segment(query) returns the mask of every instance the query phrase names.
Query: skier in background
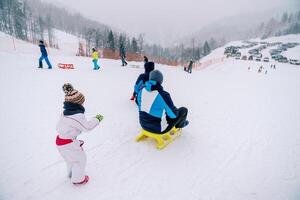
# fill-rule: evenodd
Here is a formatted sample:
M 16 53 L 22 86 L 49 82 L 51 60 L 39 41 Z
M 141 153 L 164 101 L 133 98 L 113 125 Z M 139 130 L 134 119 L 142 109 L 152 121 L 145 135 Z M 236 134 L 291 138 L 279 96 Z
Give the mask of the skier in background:
M 100 69 L 100 65 L 99 67 L 98 62 L 99 57 L 98 53 L 95 48 L 92 48 L 92 56 L 93 60 L 92 60 L 94 67 L 93 69 L 96 70 Z
M 100 122 L 104 117 L 100 115 L 97 115 L 89 121 L 86 119 L 84 114 L 85 110 L 83 106 L 85 99 L 84 95 L 78 91 L 74 89 L 71 84 L 68 83 L 63 85 L 63 90 L 65 94 L 64 110 L 57 124 L 56 129 L 58 134 L 56 140 L 57 149 L 66 162 L 67 166 L 67 170 L 68 176 L 74 184 L 86 184 L 89 180 L 89 176 L 85 175 L 86 158 L 86 154 L 82 147 L 84 141 L 76 139 L 82 132 L 86 132 L 91 130 L 95 128 Z
M 187 68 L 187 72 L 190 73 L 192 73 L 193 61 L 192 59 L 191 59 Z
M 150 72 L 154 70 L 155 64 L 152 62 L 148 62 L 144 64 L 144 66 L 145 72 L 142 74 L 140 74 L 136 81 L 134 88 L 134 91 L 132 97 L 131 96 L 130 100 L 135 100 L 138 93 L 144 86 L 146 81 L 150 80 L 149 79 L 149 76 Z M 137 101 L 136 102 L 137 104 Z
M 40 40 L 39 43 L 40 50 L 42 55 L 41 56 L 39 59 L 39 67 L 37 68 L 43 68 L 43 64 L 42 60 L 43 62 L 44 58 L 48 66 L 48 69 L 52 69 L 52 66 L 48 58 L 48 54 L 43 40 Z
M 148 62 L 148 59 L 145 55 L 144 58 L 144 64 Z
M 139 92 L 137 96 L 138 105 L 139 109 L 139 120 L 140 124 L 144 130 L 149 131 L 153 133 L 162 134 L 167 132 L 171 130 L 174 126 L 177 128 L 182 128 L 188 125 L 190 121 L 186 120 L 188 112 L 188 108 L 182 107 L 177 109 L 174 105 L 169 93 L 165 91 L 162 86 L 163 76 L 161 72 L 157 70 L 153 70 L 155 71 L 150 72 L 149 79 L 150 80 L 145 83 L 145 87 L 141 90 Z M 166 129 L 162 130 L 161 124 L 163 113 L 166 113 L 166 118 L 168 125 Z
M 123 44 L 121 44 L 120 47 L 120 55 L 122 62 L 122 66 L 126 66 L 128 64 L 125 59 L 126 59 L 126 53 L 125 48 Z

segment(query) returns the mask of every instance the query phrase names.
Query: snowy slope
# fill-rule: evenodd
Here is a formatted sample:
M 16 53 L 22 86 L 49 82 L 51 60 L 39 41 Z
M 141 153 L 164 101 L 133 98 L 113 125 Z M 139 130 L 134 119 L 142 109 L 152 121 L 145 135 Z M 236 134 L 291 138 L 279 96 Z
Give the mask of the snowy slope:
M 23 46 L 24 50 L 19 52 L 3 51 L 3 44 L 1 40 L 0 62 L 1 66 L 0 79 L 2 97 L 0 101 L 3 110 L 0 118 L 2 130 L 0 145 L 0 168 L 2 173 L 0 181 L 0 199 L 11 200 L 36 199 L 51 200 L 55 199 L 90 200 L 98 199 L 121 200 L 164 200 L 168 199 L 177 200 L 242 200 L 246 199 L 263 200 L 269 199 L 276 200 L 296 200 L 300 198 L 299 188 L 300 180 L 300 103 L 299 89 L 300 85 L 300 68 L 287 64 L 276 64 L 277 70 L 272 70 L 265 64 L 268 74 L 258 74 L 257 70 L 261 63 L 229 59 L 225 63 L 212 66 L 189 75 L 178 68 L 166 66 L 157 66 L 165 74 L 164 87 L 171 95 L 176 106 L 186 106 L 189 110 L 190 125 L 184 129 L 183 134 L 163 151 L 157 151 L 153 142 L 147 141 L 136 144 L 135 139 L 140 130 L 136 105 L 129 100 L 136 77 L 142 72 L 142 68 L 120 67 L 120 61 L 101 59 L 100 63 L 102 67 L 100 71 L 92 71 L 91 59 L 78 57 L 50 54 L 50 59 L 53 64 L 63 61 L 74 63 L 76 69 L 69 71 L 56 68 L 50 71 L 46 69 L 37 70 L 38 51 L 34 52 L 31 45 Z M 88 159 L 86 172 L 91 178 L 87 185 L 80 187 L 73 186 L 66 177 L 65 164 L 55 148 L 55 125 L 62 111 L 63 93 L 61 87 L 64 82 L 70 82 L 86 96 L 86 116 L 91 117 L 99 113 L 104 114 L 104 121 L 92 132 L 82 134 L 79 138 L 84 140 Z M 213 52 L 216 57 L 223 55 L 219 53 Z M 251 71 L 246 70 L 251 64 Z
M 73 35 L 58 30 L 54 30 L 54 43 L 59 45 L 59 49 L 49 48 L 48 49 L 48 53 L 51 55 L 75 56 L 78 51 L 79 41 L 83 40 Z M 28 43 L 24 41 L 17 39 L 16 39 L 9 35 L 2 32 L 0 32 L 0 52 L 20 53 L 33 54 L 39 54 L 40 52 L 39 48 L 36 48 L 37 45 Z

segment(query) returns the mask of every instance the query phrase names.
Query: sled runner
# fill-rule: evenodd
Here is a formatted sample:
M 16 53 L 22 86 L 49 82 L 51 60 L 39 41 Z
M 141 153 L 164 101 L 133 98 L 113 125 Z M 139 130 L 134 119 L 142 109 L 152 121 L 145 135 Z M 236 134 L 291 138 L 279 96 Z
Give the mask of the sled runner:
M 58 63 L 58 67 L 62 69 L 74 69 L 74 68 L 73 64 L 68 64 Z
M 174 127 L 168 132 L 163 134 L 159 134 L 150 132 L 143 129 L 142 130 L 139 136 L 136 137 L 136 141 L 138 142 L 144 139 L 148 138 L 148 137 L 153 139 L 156 140 L 156 146 L 158 150 L 160 150 L 162 149 L 172 142 L 180 135 L 181 135 L 181 129 L 179 128 Z

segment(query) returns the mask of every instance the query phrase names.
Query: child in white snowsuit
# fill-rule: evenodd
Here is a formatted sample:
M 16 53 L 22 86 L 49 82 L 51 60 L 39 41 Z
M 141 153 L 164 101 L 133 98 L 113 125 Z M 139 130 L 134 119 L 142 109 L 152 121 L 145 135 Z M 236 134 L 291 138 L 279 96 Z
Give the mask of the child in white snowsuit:
M 103 118 L 101 115 L 97 115 L 97 116 L 88 121 L 85 117 L 84 113 L 85 111 L 84 107 L 82 106 L 85 100 L 84 95 L 79 92 L 80 91 L 75 90 L 71 84 L 68 83 L 63 85 L 63 90 L 65 93 L 64 111 L 59 120 L 56 129 L 58 134 L 56 139 L 56 143 L 58 150 L 66 162 L 67 164 L 67 172 L 69 177 L 74 184 L 84 184 L 88 182 L 89 178 L 85 173 L 86 159 L 86 155 L 82 147 L 83 141 L 77 139 L 77 136 L 84 132 L 90 131 L 96 127 Z

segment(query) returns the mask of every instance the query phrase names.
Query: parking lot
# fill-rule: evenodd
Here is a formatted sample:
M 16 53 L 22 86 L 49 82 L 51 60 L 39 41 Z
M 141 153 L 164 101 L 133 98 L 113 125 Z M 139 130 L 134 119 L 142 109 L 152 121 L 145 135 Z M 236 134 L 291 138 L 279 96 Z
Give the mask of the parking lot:
M 247 60 L 255 62 L 271 62 L 288 63 L 292 65 L 300 65 L 300 44 L 296 42 L 290 42 L 286 43 L 280 42 L 253 41 L 252 41 L 244 41 L 239 45 L 235 45 L 227 46 L 224 51 L 224 55 L 228 58 L 232 57 L 238 60 Z M 289 52 L 287 56 L 286 52 Z

